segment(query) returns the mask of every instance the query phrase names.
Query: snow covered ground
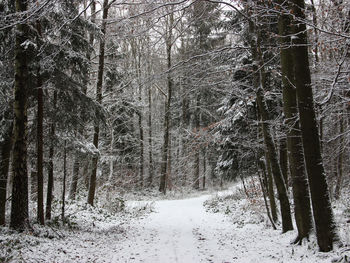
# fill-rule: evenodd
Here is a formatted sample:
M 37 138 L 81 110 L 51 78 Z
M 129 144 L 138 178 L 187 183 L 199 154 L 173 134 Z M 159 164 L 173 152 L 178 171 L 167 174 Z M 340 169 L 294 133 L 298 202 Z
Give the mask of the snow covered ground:
M 93 210 L 88 214 L 82 212 L 75 215 L 76 223 L 82 227 L 49 234 L 45 235 L 23 234 L 12 233 L 6 229 L 0 229 L 0 244 L 4 245 L 0 250 L 5 255 L 0 255 L 4 262 L 130 262 L 167 263 L 178 262 L 185 263 L 208 262 L 222 263 L 241 262 L 318 262 L 347 262 L 344 257 L 347 252 L 348 247 L 339 248 L 330 253 L 319 253 L 314 241 L 298 246 L 289 244 L 295 236 L 295 232 L 289 232 L 285 234 L 272 230 L 265 218 L 264 211 L 260 204 L 241 199 L 228 191 L 215 197 L 208 195 L 180 200 L 166 200 L 156 201 L 151 205 L 145 206 L 145 202 L 140 203 L 134 202 L 129 205 L 133 207 L 152 207 L 153 212 L 146 216 L 120 216 L 106 215 L 103 211 Z M 40 233 L 51 230 L 46 227 Z M 96 216 L 94 220 L 90 219 L 92 215 Z

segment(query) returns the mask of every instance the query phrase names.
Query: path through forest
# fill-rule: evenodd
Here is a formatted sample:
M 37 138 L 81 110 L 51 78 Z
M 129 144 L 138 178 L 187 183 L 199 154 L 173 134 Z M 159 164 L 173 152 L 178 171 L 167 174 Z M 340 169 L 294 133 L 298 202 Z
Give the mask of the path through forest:
M 132 215 L 116 221 L 110 220 L 105 216 L 99 219 L 97 214 L 93 214 L 86 217 L 77 214 L 78 219 L 87 223 L 84 229 L 65 232 L 65 237 L 52 239 L 19 235 L 17 239 L 21 242 L 16 255 L 8 262 L 92 262 L 96 263 L 115 262 L 125 263 L 129 262 L 162 263 L 197 263 L 202 262 L 225 263 L 242 262 L 246 263 L 289 262 L 315 262 L 322 263 L 329 262 L 336 254 L 317 253 L 316 242 L 307 243 L 302 246 L 291 245 L 290 242 L 296 235 L 295 231 L 291 231 L 285 234 L 281 234 L 280 230 L 273 230 L 266 223 L 264 208 L 259 206 L 259 212 L 253 216 L 249 201 L 245 199 L 240 200 L 230 199 L 229 203 L 235 202 L 236 205 L 229 208 L 229 216 L 219 213 L 207 212 L 202 204 L 211 196 L 207 195 L 199 197 L 180 200 L 163 200 L 154 202 L 154 211 L 148 215 L 139 217 Z M 127 206 L 145 207 L 144 202 L 127 202 Z M 10 240 L 15 237 L 9 236 Z
M 147 218 L 139 222 L 137 227 L 139 231 L 122 246 L 127 247 L 132 247 L 131 254 L 127 255 L 128 259 L 117 254 L 112 261 L 129 262 L 230 262 L 235 258 L 232 252 L 233 248 L 232 246 L 233 242 L 232 238 L 234 233 L 230 233 L 233 227 L 219 214 L 207 213 L 202 204 L 207 199 L 207 195 L 202 197 L 182 200 L 175 200 L 157 201 L 155 204 L 155 213 L 153 213 Z
M 327 259 L 315 255 L 312 256 L 300 246 L 300 252 L 295 252 L 293 245 L 287 246 L 295 234 L 291 232 L 283 235 L 278 231 L 274 231 L 261 225 L 251 224 L 239 226 L 232 223 L 229 218 L 220 213 L 206 212 L 203 203 L 209 196 L 180 200 L 172 200 L 156 201 L 155 206 L 155 212 L 145 219 L 138 222 L 136 228 L 137 230 L 122 243 L 119 252 L 113 256 L 112 262 L 147 262 L 151 263 L 162 262 L 172 263 L 178 262 L 185 263 L 208 262 L 222 263 L 241 262 L 322 262 Z

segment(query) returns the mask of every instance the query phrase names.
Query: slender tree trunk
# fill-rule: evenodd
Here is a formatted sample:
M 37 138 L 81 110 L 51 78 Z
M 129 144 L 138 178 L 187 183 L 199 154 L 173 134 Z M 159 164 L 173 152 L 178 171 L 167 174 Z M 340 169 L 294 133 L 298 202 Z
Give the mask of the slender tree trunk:
M 267 201 L 266 194 L 266 189 L 265 189 L 261 174 L 260 171 L 258 175 L 258 176 L 261 188 L 263 195 L 264 202 L 267 214 L 270 221 L 274 230 L 277 230 L 275 223 L 275 220 L 273 220 L 272 216 L 271 216 Z M 247 192 L 245 186 L 244 187 L 245 191 L 248 198 Z M 243 182 L 244 184 L 243 178 L 244 177 L 241 177 Z M 263 172 L 264 174 L 264 169 Z
M 167 99 L 165 105 L 164 128 L 164 135 L 162 151 L 161 175 L 160 180 L 160 184 L 159 191 L 165 194 L 167 186 L 166 184 L 167 180 L 167 173 L 168 155 L 169 141 L 170 119 L 170 112 L 171 106 L 172 90 L 173 82 L 170 71 L 167 75 L 167 82 L 168 90 Z M 167 30 L 166 42 L 167 62 L 167 66 L 168 72 L 171 68 L 172 62 L 171 56 L 172 44 L 173 17 L 173 13 L 169 13 L 169 22 Z
M 197 146 L 196 144 L 197 149 L 195 149 L 195 153 L 194 168 L 193 188 L 197 190 L 200 188 L 200 152 L 201 148 L 199 143 L 200 140 L 199 135 L 200 137 L 200 106 L 201 96 L 202 95 L 198 94 L 196 99 L 196 103 L 195 118 L 194 123 L 196 130 L 197 134 L 195 134 L 195 141 L 197 141 L 198 142 Z
M 307 33 L 305 23 L 298 21 L 306 19 L 304 14 L 305 6 L 304 0 L 293 0 L 293 14 L 297 20 L 293 21 L 293 32 L 296 36 L 293 40 L 293 57 L 296 80 L 295 83 L 296 88 L 301 129 L 304 153 L 310 188 L 313 212 L 315 224 L 317 239 L 320 251 L 325 252 L 329 251 L 333 249 L 333 243 L 336 237 L 335 226 L 328 188 L 321 153 L 319 136 L 317 126 L 311 82 L 311 75 L 309 67 L 307 43 Z
M 11 125 L 6 126 L 6 131 L 5 131 L 3 140 L 0 146 L 0 226 L 5 225 L 6 200 L 7 196 L 7 185 L 9 168 L 10 158 L 12 146 L 12 138 L 13 124 L 11 121 Z
M 152 131 L 152 98 L 151 87 L 149 87 L 148 94 L 148 104 L 149 108 L 148 119 L 149 135 L 148 133 L 149 147 L 149 185 L 151 186 L 153 182 L 154 173 L 153 160 L 153 155 L 152 150 L 153 152 Z
M 61 214 L 61 218 L 64 223 L 65 213 L 65 203 L 66 185 L 66 178 L 67 174 L 66 167 L 67 151 L 66 146 L 66 141 L 64 141 L 64 147 L 63 164 L 63 180 L 62 185 L 62 197 L 61 202 L 62 200 Z
M 294 243 L 300 242 L 301 243 L 303 239 L 308 237 L 312 228 L 312 217 L 310 200 L 307 179 L 305 171 L 305 167 L 301 137 L 299 126 L 297 105 L 296 92 L 293 86 L 295 81 L 294 74 L 294 67 L 292 55 L 292 50 L 290 46 L 290 37 L 291 32 L 290 27 L 290 19 L 289 14 L 285 15 L 284 14 L 279 17 L 279 33 L 281 37 L 281 49 L 280 53 L 281 59 L 283 89 L 283 107 L 286 120 L 287 130 L 287 146 L 289 154 L 289 160 L 295 210 L 295 219 L 298 231 L 298 235 Z
M 102 88 L 103 80 L 104 66 L 105 44 L 106 31 L 108 11 L 108 0 L 104 0 L 103 4 L 103 8 L 102 21 L 101 31 L 103 35 L 100 44 L 100 48 L 98 68 L 98 76 L 96 88 L 96 99 L 98 103 L 102 104 Z M 98 156 L 93 156 L 93 167 L 91 175 L 89 184 L 88 199 L 88 204 L 93 205 L 94 201 L 96 185 L 96 176 L 97 172 Z M 94 128 L 94 133 L 93 142 L 94 146 L 98 149 L 99 137 L 99 124 L 97 119 Z
M 187 144 L 187 138 L 186 140 L 187 135 L 186 131 L 189 127 L 189 116 L 188 112 L 189 104 L 187 96 L 185 94 L 182 99 L 182 113 L 181 128 L 181 132 L 180 137 L 181 135 L 181 141 L 180 143 L 182 151 L 180 156 L 181 160 L 181 164 L 183 167 L 182 186 L 186 186 L 187 180 L 187 169 L 188 169 L 187 165 L 187 161 L 185 161 L 187 158 L 188 151 Z M 184 90 L 181 92 L 185 92 Z
M 262 127 L 264 140 L 267 152 L 267 156 L 271 163 L 271 167 L 272 173 L 276 186 L 280 203 L 280 208 L 282 220 L 282 231 L 283 233 L 293 229 L 292 221 L 291 216 L 290 205 L 285 184 L 280 168 L 277 157 L 277 155 L 274 143 L 269 130 L 269 126 L 267 122 L 269 120 L 266 108 L 265 103 L 262 98 L 261 89 L 258 89 L 257 94 L 257 102 L 261 116 L 262 122 Z
M 343 165 L 344 137 L 342 134 L 344 133 L 344 121 L 343 112 L 341 111 L 339 119 L 340 132 L 341 136 L 339 140 L 339 152 L 337 160 L 337 171 L 338 171 L 335 189 L 334 192 L 334 197 L 337 201 L 340 197 L 340 194 L 342 186 L 343 178 Z
M 271 167 L 270 160 L 267 155 L 267 152 L 265 155 L 266 163 L 266 167 L 265 167 L 267 174 L 267 183 L 268 189 L 267 187 L 270 204 L 271 212 L 273 221 L 276 222 L 277 222 L 278 218 L 277 213 L 277 208 L 274 191 L 273 183 L 273 179 Z
M 139 91 L 139 98 L 140 108 L 141 106 L 139 113 L 138 117 L 140 143 L 139 148 L 140 146 L 140 160 L 139 169 L 140 175 L 139 173 L 140 179 L 140 187 L 142 188 L 144 185 L 144 134 L 142 121 L 143 107 L 140 105 L 142 105 L 142 94 L 141 75 L 141 59 L 139 56 L 138 67 L 138 71 Z
M 38 102 L 37 109 L 37 219 L 40 224 L 44 225 L 45 221 L 44 220 L 44 197 L 43 190 L 44 186 L 43 179 L 43 114 L 44 110 L 43 105 L 43 97 L 42 80 L 40 72 L 40 65 L 37 71 L 37 104 Z M 41 36 L 41 26 L 38 22 L 37 29 Z
M 22 45 L 28 38 L 28 26 L 23 23 L 18 23 L 16 26 L 15 47 L 15 60 L 14 58 L 15 70 L 14 97 L 14 127 L 13 134 L 14 138 L 13 159 L 12 165 L 13 173 L 12 203 L 11 208 L 11 218 L 10 227 L 19 230 L 24 230 L 29 224 L 28 201 L 28 186 L 27 163 L 27 104 L 28 82 L 28 72 L 26 51 L 24 46 Z M 26 12 L 27 8 L 27 0 L 16 0 L 16 12 Z
M 206 147 L 204 147 L 203 154 L 203 175 L 202 186 L 203 190 L 205 190 L 206 184 Z
M 311 4 L 312 14 L 313 25 L 315 26 L 314 31 L 315 38 L 314 43 L 314 48 L 315 60 L 317 64 L 319 61 L 319 60 L 318 41 L 319 38 L 318 33 L 319 35 L 318 30 L 317 28 L 318 26 L 317 14 L 315 5 L 313 0 L 310 0 Z
M 290 207 L 286 186 L 283 177 L 278 159 L 275 145 L 271 135 L 270 127 L 268 123 L 269 119 L 267 107 L 263 98 L 263 90 L 265 87 L 265 80 L 264 63 L 260 43 L 261 39 L 260 32 L 251 21 L 249 24 L 249 30 L 251 34 L 256 36 L 256 38 L 251 37 L 250 42 L 252 54 L 255 61 L 253 65 L 253 69 L 255 73 L 253 77 L 253 84 L 256 89 L 256 100 L 261 120 L 261 125 L 265 146 L 266 146 L 267 158 L 270 161 L 272 174 L 277 190 L 278 196 L 280 203 L 280 208 L 282 220 L 282 231 L 283 233 L 293 229 Z
M 53 119 L 50 125 L 50 136 L 49 134 L 50 140 L 49 154 L 48 171 L 47 194 L 46 205 L 45 217 L 47 220 L 51 219 L 51 213 L 53 196 L 54 176 L 54 166 L 53 162 L 54 152 L 54 148 L 55 128 L 55 122 Z M 54 91 L 53 100 L 53 106 L 54 110 L 56 108 L 57 100 L 57 91 Z

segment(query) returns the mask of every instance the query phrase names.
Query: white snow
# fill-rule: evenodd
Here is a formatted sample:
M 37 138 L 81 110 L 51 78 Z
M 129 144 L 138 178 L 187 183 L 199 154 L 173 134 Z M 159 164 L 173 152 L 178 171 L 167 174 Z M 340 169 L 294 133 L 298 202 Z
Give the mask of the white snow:
M 8 240 L 12 239 L 14 244 L 22 242 L 20 246 L 16 246 L 17 252 L 9 262 L 128 262 L 169 263 L 176 262 L 187 263 L 208 262 L 223 263 L 242 262 L 246 263 L 260 262 L 315 262 L 319 263 L 328 262 L 343 255 L 341 249 L 328 253 L 318 253 L 315 241 L 307 242 L 301 246 L 289 244 L 297 234 L 294 230 L 282 235 L 280 230 L 272 230 L 267 221 L 264 208 L 259 200 L 247 200 L 229 190 L 213 196 L 208 195 L 180 200 L 163 200 L 151 202 L 127 202 L 127 209 L 133 209 L 145 207 L 152 207 L 153 212 L 148 215 L 135 218 L 132 214 L 126 217 L 110 216 L 101 210 L 90 207 L 87 212 L 96 214 L 88 216 L 82 211 L 76 215 L 78 224 L 83 224 L 85 228 L 64 232 L 64 238 L 31 237 L 23 234 L 8 234 L 2 238 L 0 233 L 0 243 L 8 245 Z M 205 206 L 202 204 L 209 199 Z

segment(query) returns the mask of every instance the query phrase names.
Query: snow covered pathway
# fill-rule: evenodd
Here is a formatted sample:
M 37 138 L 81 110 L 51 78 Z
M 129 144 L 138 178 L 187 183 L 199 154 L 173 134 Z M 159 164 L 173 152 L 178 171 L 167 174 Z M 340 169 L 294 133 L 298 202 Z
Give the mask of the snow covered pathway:
M 125 241 L 121 242 L 118 252 L 114 252 L 111 262 L 133 262 L 162 263 L 197 263 L 202 262 L 225 263 L 253 263 L 284 262 L 288 263 L 295 262 L 331 262 L 331 255 L 317 252 L 312 248 L 305 246 L 297 246 L 289 244 L 296 232 L 289 232 L 282 235 L 279 231 L 275 231 L 269 228 L 264 228 L 263 224 L 249 224 L 238 226 L 223 214 L 206 212 L 203 204 L 210 196 L 201 197 L 181 200 L 165 200 L 155 202 L 155 213 L 151 213 L 148 217 L 133 224 L 132 230 Z M 245 212 L 234 211 L 243 214 Z
M 198 263 L 202 262 L 225 263 L 258 263 L 281 262 L 289 263 L 298 262 L 321 263 L 330 262 L 338 253 L 319 253 L 313 242 L 301 246 L 289 245 L 295 234 L 295 230 L 282 235 L 279 231 L 274 231 L 262 221 L 253 220 L 249 210 L 240 205 L 230 207 L 230 217 L 220 213 L 206 212 L 203 203 L 211 196 L 203 196 L 181 200 L 163 200 L 154 202 L 154 212 L 143 218 L 130 218 L 123 221 L 96 221 L 91 228 L 84 230 L 77 230 L 60 239 L 37 238 L 24 236 L 18 236 L 26 245 L 21 245 L 16 256 L 6 262 L 70 262 L 84 262 L 104 263 L 108 262 L 135 263 L 143 262 L 148 263 Z M 136 207 L 145 206 L 139 202 L 136 202 Z M 229 202 L 240 203 L 236 199 Z
M 225 221 L 224 216 L 219 214 L 207 213 L 203 207 L 203 203 L 209 196 L 201 196 L 203 197 L 181 200 L 173 200 L 159 201 L 155 203 L 155 208 L 156 212 L 151 214 L 148 218 L 138 222 L 136 235 L 128 238 L 123 245 L 124 249 L 130 251 L 130 255 L 117 254 L 113 257 L 112 262 L 177 262 L 231 262 L 236 258 L 232 256 L 233 254 L 233 246 L 227 246 L 225 238 L 232 230 L 232 226 Z

